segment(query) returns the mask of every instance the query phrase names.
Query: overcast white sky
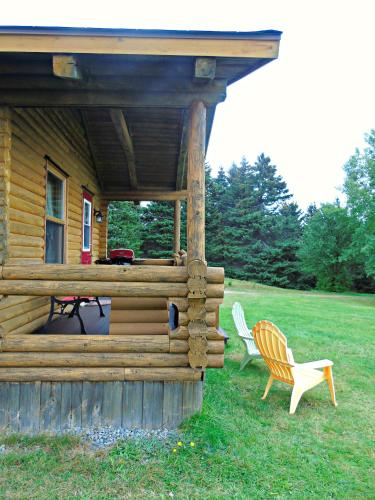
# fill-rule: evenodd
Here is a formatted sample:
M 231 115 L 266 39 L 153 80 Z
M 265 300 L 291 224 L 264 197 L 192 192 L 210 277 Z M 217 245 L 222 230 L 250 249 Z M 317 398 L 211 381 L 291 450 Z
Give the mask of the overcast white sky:
M 343 181 L 342 166 L 357 147 L 363 147 L 363 135 L 375 126 L 375 44 L 374 40 L 375 0 L 191 0 L 183 2 L 175 0 L 144 1 L 108 0 L 101 2 L 81 0 L 58 2 L 51 0 L 21 0 L 1 6 L 0 23 L 4 25 L 18 25 L 185 29 L 245 31 L 267 29 L 276 29 L 284 32 L 281 42 L 279 59 L 229 87 L 227 100 L 218 106 L 207 158 L 215 172 L 221 164 L 227 169 L 233 161 L 239 162 L 243 155 L 252 163 L 258 154 L 265 152 L 277 166 L 298 203 L 304 208 L 311 202 L 332 201 L 339 193 L 337 189 Z

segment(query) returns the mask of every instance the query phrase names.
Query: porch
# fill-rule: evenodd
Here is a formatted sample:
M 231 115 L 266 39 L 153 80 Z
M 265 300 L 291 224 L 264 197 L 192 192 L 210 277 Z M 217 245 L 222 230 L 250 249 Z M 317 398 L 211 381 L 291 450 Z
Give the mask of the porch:
M 90 387 L 90 396 L 80 396 L 77 411 L 83 415 L 88 405 L 93 416 L 96 391 L 115 402 L 117 422 L 125 423 L 127 413 L 118 401 L 128 401 L 128 387 L 139 387 L 134 396 L 142 400 L 142 418 L 138 416 L 138 425 L 159 425 L 167 421 L 174 425 L 200 407 L 204 374 L 207 367 L 221 368 L 224 362 L 224 338 L 217 330 L 219 309 L 224 293 L 224 269 L 208 267 L 205 257 L 205 155 L 217 104 L 225 99 L 227 86 L 277 57 L 280 32 L 220 33 L 42 28 L 0 28 L 0 204 L 2 208 L 0 223 L 0 379 L 7 407 L 1 408 L 10 429 L 25 429 L 22 418 L 28 419 L 28 407 L 36 408 L 32 430 L 49 428 L 44 407 L 61 416 L 51 426 L 70 425 L 73 403 L 65 403 L 70 410 L 62 417 L 64 386 L 70 395 L 79 387 Z M 137 259 L 132 266 L 94 265 L 95 260 L 107 257 L 108 203 L 115 200 L 145 201 L 166 200 L 174 202 L 174 242 L 170 260 Z M 109 296 L 112 301 L 108 336 L 98 332 L 80 336 L 61 331 L 45 335 L 33 333 L 46 322 L 50 296 Z M 187 201 L 187 252 L 180 248 L 181 200 Z M 178 324 L 174 329 L 169 328 L 168 313 L 171 303 L 178 309 Z M 104 422 L 111 404 L 106 402 L 98 420 Z M 170 417 L 166 407 L 179 417 Z M 20 415 L 16 424 L 10 417 Z M 139 404 L 133 399 L 129 407 Z

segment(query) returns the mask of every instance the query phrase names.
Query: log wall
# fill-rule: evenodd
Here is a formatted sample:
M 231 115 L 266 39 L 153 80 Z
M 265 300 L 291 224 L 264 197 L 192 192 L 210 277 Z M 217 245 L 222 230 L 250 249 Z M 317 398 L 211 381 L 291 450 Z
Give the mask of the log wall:
M 79 112 L 72 110 L 46 109 L 31 108 L 27 109 L 18 108 L 11 110 L 0 107 L 0 262 L 15 265 L 38 265 L 44 262 L 45 249 L 46 169 L 47 162 L 45 156 L 49 157 L 67 173 L 66 250 L 66 263 L 80 263 L 81 256 L 82 210 L 82 185 L 94 193 L 93 206 L 105 212 L 106 206 L 101 204 L 97 179 Z M 0 298 L 0 325 L 4 331 L 16 334 L 30 333 L 45 323 L 48 310 L 48 298 L 30 297 L 26 291 L 19 297 Z M 106 253 L 103 249 L 106 242 L 106 228 L 101 228 L 93 217 L 92 252 L 93 261 L 99 257 L 99 246 L 101 253 Z

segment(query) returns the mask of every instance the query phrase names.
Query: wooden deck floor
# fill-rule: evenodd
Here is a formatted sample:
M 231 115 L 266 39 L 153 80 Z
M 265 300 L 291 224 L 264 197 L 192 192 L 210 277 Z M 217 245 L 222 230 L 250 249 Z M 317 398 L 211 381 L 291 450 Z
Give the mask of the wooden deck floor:
M 100 317 L 98 305 L 89 305 L 80 308 L 80 314 L 83 320 L 87 334 L 94 335 L 96 334 L 101 335 L 108 335 L 109 333 L 110 305 L 103 305 L 103 311 L 106 317 Z M 56 315 L 54 320 L 45 331 L 41 328 L 34 332 L 37 334 L 65 334 L 73 335 L 75 334 L 80 335 L 81 333 L 79 321 L 77 317 L 70 318 L 67 316 L 58 316 Z

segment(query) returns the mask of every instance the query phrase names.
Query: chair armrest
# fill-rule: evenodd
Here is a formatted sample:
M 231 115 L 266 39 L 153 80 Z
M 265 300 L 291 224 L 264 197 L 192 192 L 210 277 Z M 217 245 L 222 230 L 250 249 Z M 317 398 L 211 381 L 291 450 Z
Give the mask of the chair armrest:
M 308 368 L 316 369 L 328 367 L 333 366 L 333 362 L 329 360 L 325 359 L 323 360 L 321 360 L 312 362 L 302 363 L 298 365 L 301 366 Z
M 251 340 L 253 341 L 254 339 L 251 334 L 247 335 L 247 334 L 240 333 L 242 334 L 238 333 L 238 336 L 243 339 Z

